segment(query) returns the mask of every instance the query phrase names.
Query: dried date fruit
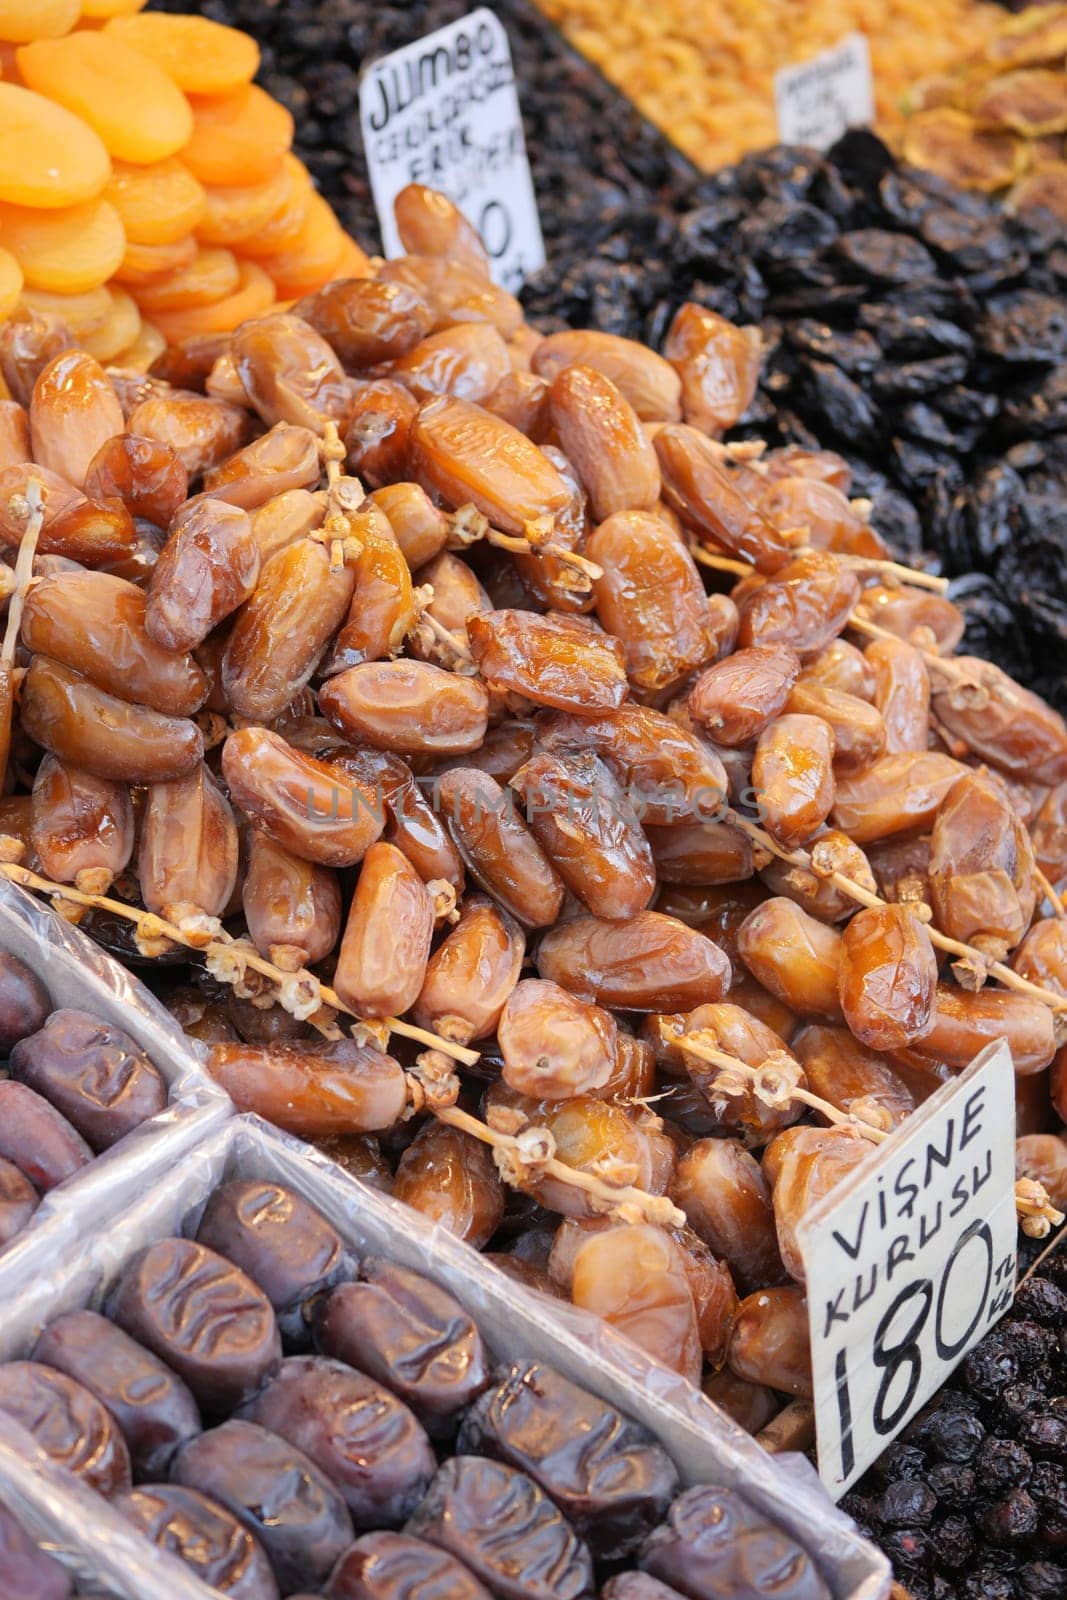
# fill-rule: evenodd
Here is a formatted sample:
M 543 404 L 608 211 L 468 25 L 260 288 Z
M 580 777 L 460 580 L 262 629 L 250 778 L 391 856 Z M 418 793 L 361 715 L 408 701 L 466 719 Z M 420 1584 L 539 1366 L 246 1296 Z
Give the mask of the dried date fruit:
M 352 1538 L 352 1523 L 340 1492 L 302 1451 L 256 1424 L 233 1419 L 184 1444 L 175 1460 L 172 1476 L 181 1487 L 195 1488 L 226 1508 L 249 1531 L 267 1555 L 282 1593 L 291 1594 L 300 1582 L 323 1583 Z
M 461 323 L 432 333 L 409 351 L 391 362 L 391 376 L 401 382 L 422 402 L 436 395 L 448 395 L 482 405 L 511 371 L 507 346 L 498 331 L 488 323 Z
M 754 398 L 762 362 L 762 342 L 757 327 L 737 327 L 715 312 L 688 300 L 678 308 L 664 341 L 664 355 L 678 373 L 682 384 L 682 410 L 686 422 L 713 436 L 737 425 Z
M 254 593 L 260 572 L 260 552 L 247 511 L 224 500 L 203 497 L 187 502 L 171 524 L 169 536 L 149 579 L 144 624 L 148 636 L 167 651 L 190 651 Z
M 763 826 L 783 848 L 793 849 L 811 839 L 825 821 L 833 805 L 835 792 L 833 769 L 835 738 L 831 726 L 819 716 L 785 714 L 772 721 L 759 736 L 752 764 L 752 782 Z
M 371 382 L 351 384 L 348 405 L 348 425 L 344 435 L 349 470 L 378 490 L 396 479 L 408 476 L 410 437 L 419 408 L 414 396 L 402 385 L 394 381 L 384 379 Z
M 758 645 L 788 645 L 803 657 L 818 654 L 845 628 L 860 593 L 860 582 L 854 571 L 829 552 L 813 550 L 788 562 L 740 602 L 739 644 L 743 647 Z
M 89 465 L 84 485 L 86 495 L 95 500 L 120 499 L 133 517 L 144 519 L 165 530 L 188 496 L 188 475 L 182 461 L 170 446 L 155 440 L 121 432 L 101 444 Z
M 693 817 L 714 820 L 723 807 L 728 788 L 726 771 L 717 753 L 691 731 L 652 708 L 627 703 L 615 711 L 589 715 L 557 715 L 539 725 L 538 741 L 545 750 L 578 755 L 590 750 L 604 758 L 625 788 L 639 820 L 656 825 L 668 825 Z
M 925 925 L 903 904 L 858 910 L 843 931 L 837 989 L 845 1021 L 860 1042 L 875 1050 L 901 1049 L 922 1039 L 932 1030 L 938 974 L 937 959 Z
M 383 1384 L 410 1407 L 434 1439 L 451 1434 L 460 1412 L 489 1385 L 487 1355 L 477 1326 L 451 1295 L 423 1276 L 394 1263 L 376 1259 L 363 1262 L 364 1280 L 336 1287 L 319 1308 L 314 1327 L 316 1346 L 325 1354 L 350 1364 Z
M 954 938 L 971 944 L 997 960 L 1004 960 L 1026 931 L 1035 909 L 1034 852 L 1027 832 L 1000 785 L 978 773 L 968 773 L 958 779 L 940 805 L 932 828 L 929 865 L 931 902 L 939 929 Z
M 731 1372 L 746 1380 L 798 1398 L 811 1398 L 811 1367 L 807 1307 L 802 1290 L 793 1284 L 753 1291 L 740 1303 L 727 1358 Z
M 9 1078 L 0 1080 L 0 1156 L 19 1168 L 41 1194 L 45 1194 L 91 1162 L 94 1153 L 79 1132 L 42 1096 L 24 1084 Z
M 809 1023 L 795 1035 L 791 1045 L 802 1065 L 810 1090 L 847 1114 L 855 1101 L 880 1107 L 888 1114 L 892 1126 L 899 1126 L 915 1108 L 916 1098 L 908 1083 L 885 1057 L 864 1046 L 848 1030 Z
M 485 277 L 489 277 L 489 257 L 478 233 L 472 224 L 444 194 L 418 183 L 410 183 L 400 190 L 394 201 L 394 215 L 403 249 L 412 255 L 440 256 Z
M 927 748 L 931 687 L 929 673 L 922 655 L 914 646 L 900 639 L 875 639 L 866 647 L 865 658 L 874 675 L 874 703 L 882 717 L 885 729 L 885 753 L 893 755 L 908 751 L 923 751 Z
M 37 1361 L 19 1360 L 0 1365 L 0 1410 L 33 1435 L 43 1452 L 89 1487 L 108 1497 L 129 1489 L 131 1481 L 130 1455 L 113 1416 L 88 1389 L 71 1377 Z
M 72 1600 L 71 1577 L 60 1563 L 38 1547 L 7 1508 L 0 1506 L 0 1578 L 10 1594 L 19 1596 L 21 1600 Z M 264 1600 L 273 1600 L 265 1595 Z
M 179 924 L 188 916 L 218 917 L 224 913 L 234 892 L 238 870 L 238 832 L 231 806 L 206 765 L 181 780 L 149 785 L 142 815 L 137 875 L 144 906 Z
M 45 874 L 56 881 L 91 888 L 91 892 L 104 893 L 130 862 L 134 844 L 134 814 L 128 786 L 98 777 L 46 755 L 40 764 L 33 785 L 30 839 Z
M 149 393 L 129 411 L 126 426 L 130 434 L 147 437 L 170 447 L 179 458 L 192 482 L 232 455 L 250 439 L 252 431 L 250 416 L 242 407 L 181 389 L 171 389 L 160 393 Z
M 227 1509 L 194 1489 L 161 1483 L 143 1484 L 116 1499 L 116 1508 L 154 1544 L 180 1558 L 201 1580 L 234 1600 L 277 1600 L 278 1590 L 268 1558 L 256 1539 Z
M 558 1509 L 529 1477 L 501 1463 L 471 1456 L 457 1456 L 443 1464 L 405 1531 L 440 1546 L 461 1561 L 502 1600 L 587 1600 L 594 1593 L 592 1563 L 589 1550 L 576 1536 Z
M 45 1023 L 51 1010 L 51 1001 L 45 985 L 26 963 L 10 952 L 4 950 L 0 955 L 0 1053 L 7 1055 L 20 1039 L 38 1031 Z
M 619 508 L 597 526 L 585 547 L 586 555 L 602 568 L 602 576 L 593 582 L 596 615 L 606 630 L 623 643 L 629 680 L 636 688 L 652 693 L 671 687 L 717 654 L 720 645 L 712 614 L 696 565 L 684 545 L 664 521 L 634 500 L 639 509 Z
M 820 1129 L 806 1126 L 787 1129 L 776 1137 L 764 1156 L 764 1174 L 770 1178 L 781 1258 L 787 1271 L 797 1284 L 805 1282 L 804 1265 L 796 1237 L 796 1225 L 810 1208 L 862 1162 L 873 1148 L 864 1137 L 848 1128 Z M 751 1371 L 744 1371 L 731 1361 L 740 1376 L 752 1377 L 753 1381 L 768 1381 Z
M 30 1221 L 40 1202 L 38 1193 L 27 1177 L 12 1163 L 0 1159 L 0 1247 L 4 1246 L 19 1234 Z
M 235 367 L 250 404 L 269 427 L 282 421 L 321 434 L 327 421 L 344 422 L 347 408 L 348 384 L 334 350 L 311 325 L 292 313 L 276 313 L 246 322 L 232 335 L 231 352 Z
M 389 283 L 376 278 L 344 279 L 326 285 L 297 304 L 297 314 L 327 341 L 347 371 L 360 371 L 404 355 L 431 331 L 434 316 L 426 302 L 416 290 L 403 283 Z
M 292 1133 L 311 1139 L 359 1131 L 372 1132 L 394 1126 L 405 1105 L 405 1083 L 402 1069 L 392 1057 L 371 1046 L 357 1045 L 349 1038 L 330 1041 L 293 1039 L 288 1043 L 214 1044 L 207 1062 L 208 1070 L 242 1111 L 254 1112 Z
M 653 510 L 660 495 L 660 473 L 655 451 L 647 439 L 632 405 L 612 381 L 594 368 L 578 364 L 562 367 L 549 386 L 549 417 L 560 444 L 589 497 L 592 516 L 600 523 L 618 513 Z
M 1014 682 L 1002 669 L 975 656 L 954 657 L 952 677 L 942 680 L 935 674 L 932 699 L 933 712 L 950 733 L 964 740 L 973 753 L 1007 775 L 1038 783 L 1057 784 L 1067 779 L 1067 728 L 1062 717 L 1038 696 Z
M 879 709 L 861 699 L 807 678 L 803 674 L 791 690 L 786 705 L 787 712 L 818 718 L 828 725 L 833 735 L 833 758 L 835 770 L 854 770 L 864 768 L 883 754 L 886 746 L 886 732 Z
M 758 1513 L 733 1490 L 699 1486 L 683 1494 L 671 1508 L 666 1523 L 649 1536 L 640 1554 L 641 1567 L 698 1600 L 729 1600 L 742 1594 L 781 1600 L 828 1600 L 829 1590 L 809 1555 L 790 1537 Z
M 355 1274 L 356 1263 L 332 1225 L 312 1206 L 294 1191 L 267 1179 L 234 1179 L 213 1191 L 197 1230 L 197 1241 L 235 1264 L 265 1293 L 275 1311 L 282 1334 L 289 1340 L 304 1338 L 306 1315 L 317 1297 Z
M 489 697 L 482 683 L 427 663 L 403 660 L 357 664 L 329 680 L 320 691 L 320 706 L 327 717 L 347 738 L 383 749 L 407 754 L 449 755 L 477 749 L 487 728 Z
M 838 994 L 838 974 L 841 960 L 842 936 L 837 930 L 810 916 L 789 898 L 777 897 L 764 901 L 745 919 L 738 933 L 738 949 L 745 966 L 761 985 L 800 1014 L 823 1016 L 834 1022 L 842 1016 Z
M 431 1119 L 406 1149 L 397 1167 L 392 1187 L 392 1195 L 477 1249 L 485 1246 L 499 1227 L 504 1214 L 506 1192 L 488 1147 L 463 1131 Z
M 736 651 L 702 673 L 690 691 L 687 702 L 690 717 L 720 745 L 730 747 L 751 745 L 784 709 L 800 670 L 800 658 L 790 646 L 756 646 Z
M 242 1409 L 242 1417 L 280 1436 L 315 1464 L 340 1491 L 357 1532 L 367 1529 L 399 1526 L 415 1510 L 436 1470 L 436 1459 L 428 1437 L 408 1407 L 368 1377 L 341 1362 L 314 1356 L 287 1358 L 263 1391 Z
M 641 911 L 628 920 L 611 921 L 585 915 L 553 928 L 541 938 L 537 957 L 539 974 L 583 999 L 624 1009 L 642 1010 L 657 1005 L 682 1009 L 722 998 L 730 984 L 730 962 L 715 943 L 678 920 L 654 911 Z
M 204 476 L 203 489 L 205 495 L 252 512 L 285 493 L 309 489 L 317 484 L 322 470 L 318 442 L 310 429 L 279 422 L 266 433 Z
M 842 773 L 837 776 L 833 813 L 834 824 L 862 846 L 901 833 L 930 827 L 946 795 L 965 770 L 958 762 L 936 750 L 883 755 L 859 773 Z
M 409 450 L 413 476 L 430 492 L 454 509 L 471 504 L 502 531 L 521 536 L 528 525 L 544 518 L 553 519 L 566 509 L 571 493 L 557 470 L 536 445 L 508 423 L 471 402 L 444 395 L 421 406 L 411 426 Z
M 193 722 L 130 703 L 104 691 L 79 674 L 43 655 L 34 656 L 22 685 L 20 711 L 23 728 L 37 743 L 66 763 L 84 769 L 101 778 L 136 783 L 170 781 L 185 776 L 200 764 L 203 754 L 203 735 Z
M 678 1476 L 672 1461 L 647 1431 L 542 1363 L 515 1364 L 467 1411 L 457 1441 L 458 1453 L 493 1457 L 528 1475 L 553 1499 L 598 1560 L 616 1560 L 630 1553 L 665 1513 L 677 1488 Z
M 272 1307 L 260 1289 L 236 1267 L 199 1243 L 173 1237 L 148 1246 L 129 1262 L 110 1297 L 106 1310 L 119 1327 L 155 1354 L 183 1379 L 205 1412 L 220 1412 L 240 1404 L 276 1371 L 281 1359 L 281 1345 Z
M 716 445 L 693 426 L 669 424 L 658 432 L 654 442 L 661 469 L 664 500 L 699 539 L 715 550 L 725 550 L 752 563 L 758 572 L 772 574 L 787 566 L 791 559 L 791 546 L 755 503 L 744 495 L 729 472 Z M 754 638 L 745 638 L 743 644 L 756 643 Z
M 573 1262 L 572 1298 L 575 1305 L 593 1312 L 655 1358 L 693 1382 L 698 1382 L 703 1358 L 696 1309 L 682 1250 L 668 1235 L 643 1223 L 596 1232 L 582 1243 Z
M 692 887 L 709 886 L 746 880 L 752 877 L 754 865 L 751 841 L 744 832 L 728 823 L 709 820 L 662 827 L 646 823 L 644 831 L 651 847 L 655 875 L 661 885 L 680 884 Z
M 468 894 L 464 899 L 458 923 L 430 956 L 421 990 L 412 1010 L 417 1024 L 462 1044 L 486 1037 L 495 1031 L 501 1012 L 520 975 L 525 949 L 525 937 L 520 925 L 487 896 Z
M 54 356 L 37 376 L 28 408 L 34 460 L 78 488 L 84 487 L 90 464 L 97 452 L 109 439 L 124 432 L 123 410 L 102 366 L 85 351 L 68 350 Z
M 288 745 L 280 736 L 262 728 L 247 727 L 230 734 L 222 749 L 222 770 L 233 801 L 276 843 L 304 860 L 336 867 L 357 863 L 383 831 L 385 819 L 379 795 L 344 771 Z
M 167 1087 L 160 1073 L 131 1037 L 118 1028 L 76 1009 L 55 1010 L 40 1030 L 16 1043 L 11 1052 L 11 1075 L 50 1100 L 96 1151 L 105 1150 L 166 1105 Z
M 680 1156 L 671 1194 L 675 1202 L 686 1214 L 690 1226 L 729 1267 L 740 1289 L 745 1291 L 775 1283 L 784 1275 L 778 1250 L 771 1196 L 756 1160 L 734 1139 L 713 1138 L 698 1141 Z
M 247 834 L 248 865 L 241 891 L 242 904 L 249 933 L 261 955 L 286 969 L 305 967 L 325 959 L 337 945 L 341 924 L 341 895 L 336 873 L 329 867 L 300 858 L 255 826 Z
M 333 644 L 324 672 L 330 674 L 354 665 L 397 656 L 416 622 L 416 609 L 410 570 L 388 521 L 372 501 L 366 501 L 359 514 L 360 553 L 353 567 L 355 579 L 348 619 Z
M 623 647 L 611 636 L 569 626 L 566 621 L 527 611 L 506 609 L 479 613 L 468 620 L 470 648 L 487 688 L 499 694 L 512 694 L 555 709 L 583 714 L 618 708 L 628 694 Z
M 426 975 L 434 924 L 433 902 L 426 888 L 407 858 L 394 846 L 379 840 L 366 851 L 351 904 L 337 962 L 334 985 L 343 1000 L 360 1016 L 383 1017 L 403 1013 L 416 1001 Z
M 576 998 L 554 983 L 531 978 L 518 983 L 505 1005 L 496 1031 L 503 1060 L 503 1082 L 519 1093 L 537 1099 L 565 1100 L 577 1094 L 586 1094 L 605 1085 L 613 1069 L 617 1032 L 615 1020 L 609 1013 Z
M 1003 1039 L 1010 1049 L 1016 1074 L 1024 1076 L 1042 1071 L 1051 1062 L 1056 1052 L 1054 1014 L 1047 1003 L 1016 992 L 986 986 L 974 993 L 946 983 L 937 984 L 933 1026 L 923 1039 L 899 1056 L 904 1065 L 914 1063 L 927 1069 L 940 1065 L 955 1073 L 963 1070 L 980 1050 L 997 1039 Z
M 453 767 L 435 781 L 437 805 L 469 873 L 511 915 L 528 927 L 547 927 L 556 921 L 563 899 L 564 885 L 556 870 L 519 814 L 515 797 L 510 789 L 504 789 L 487 773 L 471 767 Z
M 116 1421 L 128 1446 L 135 1476 L 150 1479 L 163 1474 L 177 1446 L 200 1432 L 201 1421 L 198 1407 L 185 1383 L 167 1366 L 102 1315 L 86 1309 L 64 1313 L 49 1324 L 33 1346 L 33 1360 L 65 1374 L 91 1392 Z

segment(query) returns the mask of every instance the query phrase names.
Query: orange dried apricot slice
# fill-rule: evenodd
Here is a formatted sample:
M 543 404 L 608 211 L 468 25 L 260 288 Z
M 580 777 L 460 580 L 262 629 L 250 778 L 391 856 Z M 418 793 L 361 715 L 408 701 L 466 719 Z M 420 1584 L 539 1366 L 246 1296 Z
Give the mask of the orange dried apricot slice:
M 8 316 L 18 303 L 23 287 L 23 278 L 19 263 L 12 253 L 0 246 L 0 319 Z
M 195 306 L 210 305 L 234 293 L 239 283 L 239 267 L 236 257 L 228 250 L 214 248 L 201 250 L 189 264 L 159 280 L 136 288 L 135 297 L 146 314 L 154 317 L 158 312 L 181 310 Z
M 163 335 L 150 323 L 142 319 L 138 336 L 133 342 L 114 357 L 111 364 L 122 369 L 145 373 L 167 348 L 167 342 Z
M 97 132 L 112 156 L 134 163 L 151 163 L 175 154 L 189 140 L 193 124 L 189 102 L 168 76 L 152 61 L 115 38 L 100 32 L 79 30 L 61 39 L 39 40 L 18 49 L 17 62 L 26 84 L 84 118 Z
M 21 297 L 22 303 L 36 310 L 59 318 L 76 338 L 81 339 L 101 326 L 111 312 L 112 304 L 108 290 L 104 285 L 76 294 L 59 294 L 39 290 L 25 289 Z
M 110 166 L 107 150 L 93 129 L 70 111 L 30 89 L 0 81 L 0 200 L 28 206 L 60 208 L 94 198 L 106 184 Z
M 82 18 L 92 21 L 99 21 L 117 16 L 135 13 L 144 6 L 147 0 L 82 0 L 81 11 Z
M 110 312 L 101 325 L 83 336 L 82 341 L 83 347 L 100 362 L 110 362 L 139 336 L 141 324 L 140 312 L 132 296 L 118 286 L 112 285 L 108 287 L 111 304 Z
M 292 298 L 313 291 L 331 279 L 343 251 L 345 237 L 328 203 L 317 193 L 312 195 L 305 222 L 291 247 L 266 257 L 263 262 L 274 281 L 279 297 Z
M 80 0 L 0 0 L 0 39 L 17 43 L 25 43 L 42 38 L 61 37 L 76 25 L 81 9 Z
M 105 25 L 104 33 L 149 56 L 184 92 L 211 96 L 231 93 L 251 81 L 258 69 L 260 56 L 258 45 L 248 34 L 200 16 L 150 13 L 116 17 Z
M 1001 131 L 985 131 L 976 127 L 972 118 L 954 110 L 945 108 L 919 113 L 907 123 L 903 142 L 904 157 L 910 164 L 923 167 L 963 187 L 992 192 L 1013 183 L 1025 164 L 1025 147 L 1013 134 Z
M 206 201 L 203 187 L 180 161 L 174 157 L 147 165 L 137 165 L 115 161 L 104 194 L 120 215 L 128 239 L 135 244 L 169 244 L 192 232 L 204 213 Z
M 0 243 L 17 257 L 26 283 L 31 287 L 61 293 L 77 293 L 106 282 L 124 258 L 126 246 L 125 234 L 117 212 L 104 200 L 92 200 L 67 208 L 52 210 L 0 204 Z
M 281 166 L 287 187 L 277 208 L 252 238 L 243 244 L 242 253 L 255 255 L 257 259 L 269 256 L 292 247 L 305 223 L 314 191 L 310 175 L 300 161 L 288 152 Z
M 293 179 L 283 161 L 270 178 L 249 186 L 210 186 L 203 190 L 206 200 L 204 212 L 195 229 L 201 243 L 237 246 L 247 242 L 255 250 L 255 237 L 271 220 L 277 211 L 289 201 L 293 191 Z
M 229 331 L 244 321 L 262 314 L 272 306 L 275 296 L 274 286 L 269 276 L 253 262 L 243 261 L 240 265 L 240 281 L 236 292 L 212 305 L 191 307 L 184 310 L 155 313 L 151 321 L 171 344 L 196 335 Z
M 197 255 L 197 244 L 194 236 L 190 234 L 176 241 L 161 245 L 145 245 L 128 242 L 125 257 L 113 276 L 121 283 L 136 286 L 154 282 L 188 265 Z
M 231 94 L 196 98 L 192 102 L 193 132 L 181 155 L 185 163 L 201 183 L 219 185 L 250 185 L 270 177 L 291 145 L 294 129 L 291 114 L 256 85 L 247 85 Z

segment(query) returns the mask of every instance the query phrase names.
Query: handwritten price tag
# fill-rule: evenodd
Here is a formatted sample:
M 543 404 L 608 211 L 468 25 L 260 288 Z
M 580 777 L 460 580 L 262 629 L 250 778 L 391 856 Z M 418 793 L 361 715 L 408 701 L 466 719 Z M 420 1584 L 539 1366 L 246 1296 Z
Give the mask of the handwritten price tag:
M 797 1230 L 807 1282 L 820 1476 L 836 1500 L 873 1462 L 1012 1302 L 1016 1261 L 1014 1072 L 1009 1051 L 1002 1041 L 984 1050 L 961 1076 L 941 1088 L 859 1168 L 814 1207 Z
M 827 149 L 850 127 L 871 124 L 875 114 L 872 77 L 868 45 L 864 34 L 854 33 L 845 37 L 840 44 L 803 63 L 780 70 L 773 79 L 779 140 L 784 143 Z
M 393 214 L 393 201 L 402 188 L 414 181 L 444 192 L 476 227 L 489 253 L 494 281 L 513 291 L 546 260 L 528 161 L 507 33 L 493 11 L 482 8 L 370 64 L 360 85 L 360 122 L 373 194 L 387 256 L 403 254 Z

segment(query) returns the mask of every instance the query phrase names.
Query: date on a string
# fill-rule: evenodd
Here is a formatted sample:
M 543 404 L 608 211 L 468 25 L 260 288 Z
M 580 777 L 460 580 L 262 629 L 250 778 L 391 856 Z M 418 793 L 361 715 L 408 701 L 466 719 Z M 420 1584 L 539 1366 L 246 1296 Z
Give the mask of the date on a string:
M 1007 1046 L 999 1042 L 983 1051 L 963 1074 L 941 1088 L 858 1168 L 808 1213 L 797 1232 L 806 1272 L 820 1476 L 833 1497 L 838 1499 L 891 1442 L 1013 1300 L 1016 1259 L 1014 1071 Z

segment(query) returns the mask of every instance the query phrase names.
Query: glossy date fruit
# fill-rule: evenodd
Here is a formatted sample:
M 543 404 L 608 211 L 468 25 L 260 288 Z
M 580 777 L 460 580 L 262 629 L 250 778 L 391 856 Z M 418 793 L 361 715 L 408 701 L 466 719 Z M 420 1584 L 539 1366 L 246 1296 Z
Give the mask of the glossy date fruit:
M 201 1431 L 200 1413 L 191 1392 L 175 1372 L 105 1317 L 91 1310 L 68 1311 L 48 1324 L 33 1348 L 33 1360 L 66 1374 L 89 1390 L 117 1422 L 129 1450 L 134 1474 L 139 1479 L 154 1479 L 164 1474 L 175 1449 Z
M 552 1498 L 597 1559 L 616 1560 L 628 1554 L 665 1513 L 678 1486 L 677 1472 L 670 1458 L 645 1430 L 542 1363 L 513 1364 L 499 1381 L 476 1401 L 465 1416 L 457 1441 L 458 1453 L 490 1456 L 530 1476 Z
M 352 1538 L 352 1523 L 340 1492 L 301 1450 L 256 1424 L 234 1418 L 186 1443 L 176 1456 L 171 1476 L 178 1485 L 199 1490 L 228 1510 L 250 1532 L 267 1555 L 282 1593 L 290 1594 L 304 1581 L 322 1585 Z
M 69 1376 L 36 1361 L 20 1360 L 0 1364 L 0 1409 L 27 1430 L 50 1458 L 107 1498 L 130 1488 L 131 1480 L 130 1455 L 113 1416 L 87 1388 Z
M 307 1040 L 293 1039 L 286 1043 L 216 1043 L 211 1049 L 206 1068 L 242 1111 L 254 1112 L 290 1132 L 308 1139 L 357 1132 L 371 1132 L 392 1127 L 406 1104 L 404 1072 L 394 1058 L 371 1046 L 356 1045 L 349 1037 L 330 1041 L 315 1038 Z
M 370 846 L 363 860 L 338 956 L 334 985 L 342 1000 L 359 1015 L 378 1018 L 401 1014 L 415 1002 L 425 978 L 434 926 L 434 909 L 430 894 L 410 862 L 397 847 L 380 840 Z
M 45 985 L 26 963 L 10 952 L 4 950 L 0 955 L 0 1052 L 6 1055 L 19 1040 L 38 1031 L 45 1023 L 51 1010 L 51 1002 Z
M 0 1080 L 0 1156 L 20 1169 L 40 1193 L 44 1194 L 91 1162 L 93 1151 L 73 1125 L 42 1096 L 26 1085 L 9 1078 Z
M 167 1088 L 161 1074 L 127 1033 L 80 1010 L 64 1009 L 53 1012 L 41 1030 L 15 1043 L 11 1057 L 12 1075 L 49 1100 L 83 1136 L 96 1152 L 107 1149 L 167 1104 Z
M 59 882 L 84 886 L 91 883 L 93 892 L 104 892 L 129 863 L 135 843 L 134 814 L 128 785 L 96 777 L 49 755 L 40 764 L 33 785 L 30 838 L 45 874 Z
M 443 1464 L 405 1531 L 443 1547 L 477 1575 L 500 1600 L 587 1600 L 594 1593 L 592 1563 L 589 1550 L 577 1537 L 555 1505 L 530 1478 L 501 1463 L 461 1454 Z
M 408 1407 L 373 1380 L 341 1362 L 313 1355 L 287 1358 L 263 1391 L 241 1411 L 242 1417 L 285 1439 L 310 1459 L 341 1492 L 357 1531 L 400 1526 L 415 1509 L 436 1470 L 436 1459 L 428 1437 Z
M 291 1341 L 307 1337 L 306 1311 L 310 1311 L 317 1297 L 355 1275 L 358 1265 L 336 1231 L 320 1213 L 296 1192 L 266 1178 L 235 1179 L 217 1188 L 208 1201 L 196 1235 L 198 1241 L 239 1267 L 266 1295 L 274 1309 L 283 1337 Z
M 859 910 L 845 928 L 842 940 L 838 984 L 841 1007 L 849 1028 L 860 1042 L 876 1050 L 899 1049 L 924 1038 L 933 1027 L 935 994 L 938 978 L 937 958 L 925 925 L 903 904 Z
M 326 1355 L 347 1362 L 386 1386 L 413 1410 L 432 1438 L 450 1435 L 460 1413 L 489 1383 L 488 1356 L 475 1323 L 448 1293 L 414 1271 L 376 1258 L 363 1263 L 364 1280 L 336 1287 L 318 1310 L 314 1329 L 316 1346 Z
M 505 1189 L 487 1146 L 466 1132 L 430 1119 L 403 1153 L 392 1183 L 392 1194 L 476 1249 L 484 1247 L 501 1224 L 505 1207 Z
M 730 1600 L 739 1595 L 774 1596 L 776 1600 L 829 1600 L 829 1590 L 809 1555 L 791 1538 L 752 1509 L 734 1490 L 699 1486 L 688 1491 L 673 1504 L 665 1524 L 650 1535 L 641 1552 L 640 1565 L 650 1573 L 698 1600 Z
M 412 1011 L 417 1024 L 463 1044 L 492 1035 L 507 999 L 518 981 L 525 950 L 525 937 L 520 925 L 487 896 L 467 894 L 458 922 L 431 954 L 423 984 Z
M 462 1563 L 441 1548 L 405 1533 L 382 1531 L 361 1535 L 346 1551 L 332 1573 L 324 1593 L 328 1600 L 490 1600 L 489 1592 Z
M 582 1244 L 574 1260 L 572 1298 L 575 1304 L 594 1313 L 661 1362 L 695 1383 L 703 1365 L 696 1309 L 682 1250 L 668 1235 L 643 1223 L 595 1232 Z
M 108 1302 L 108 1313 L 121 1328 L 152 1351 L 184 1380 L 205 1412 L 216 1413 L 239 1405 L 276 1371 L 281 1359 L 280 1339 L 272 1307 L 260 1289 L 236 1267 L 198 1242 L 173 1237 L 148 1246 L 127 1265 Z
M 233 1600 L 278 1600 L 278 1589 L 268 1557 L 254 1536 L 223 1506 L 192 1488 L 162 1483 L 145 1483 L 116 1498 L 116 1508 L 154 1544 L 180 1558 L 200 1579 Z
M 646 910 L 623 922 L 581 916 L 550 930 L 541 940 L 537 957 L 539 973 L 583 999 L 624 1009 L 642 1010 L 657 1005 L 682 1009 L 722 998 L 730 983 L 730 963 L 716 944 L 676 919 Z
M 511 993 L 496 1029 L 503 1060 L 502 1080 L 511 1088 L 532 1098 L 565 1099 L 603 1087 L 613 1070 L 617 1032 L 616 1023 L 610 1013 L 575 998 L 557 984 L 543 980 L 522 980 Z

